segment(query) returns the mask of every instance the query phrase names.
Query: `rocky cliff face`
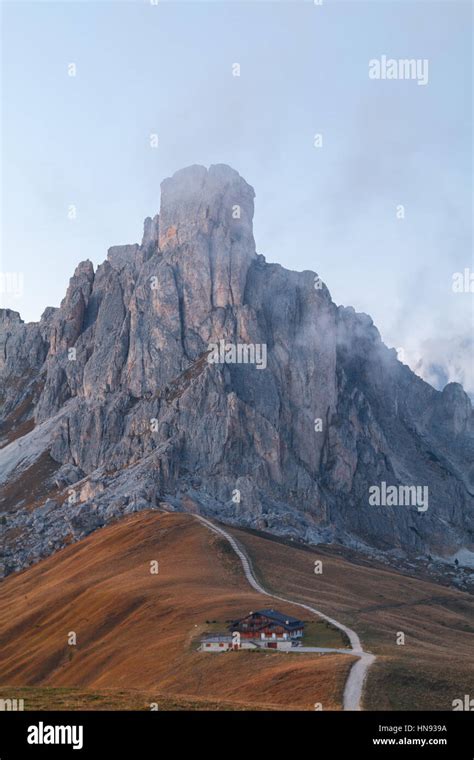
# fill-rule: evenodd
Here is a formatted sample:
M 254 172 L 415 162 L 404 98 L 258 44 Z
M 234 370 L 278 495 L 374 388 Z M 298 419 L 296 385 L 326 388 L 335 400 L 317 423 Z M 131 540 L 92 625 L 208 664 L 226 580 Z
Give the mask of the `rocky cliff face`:
M 392 556 L 428 554 L 469 558 L 474 546 L 473 496 L 474 492 L 474 421 L 471 403 L 460 385 L 451 384 L 438 393 L 397 360 L 395 352 L 385 347 L 370 317 L 333 304 L 326 286 L 311 272 L 290 272 L 256 254 L 252 228 L 254 190 L 231 168 L 221 165 L 186 168 L 163 182 L 160 214 L 146 219 L 142 244 L 110 248 L 106 261 L 95 270 L 88 260 L 78 265 L 59 309 L 47 309 L 39 323 L 24 324 L 15 312 L 0 310 L 0 501 L 5 573 L 18 569 L 126 513 L 147 507 L 200 511 L 220 519 L 314 542 L 338 541 L 354 547 L 373 548 Z M 383 485 L 428 487 L 429 503 L 373 505 L 370 488 Z M 212 359 L 215 346 L 220 347 L 220 361 Z

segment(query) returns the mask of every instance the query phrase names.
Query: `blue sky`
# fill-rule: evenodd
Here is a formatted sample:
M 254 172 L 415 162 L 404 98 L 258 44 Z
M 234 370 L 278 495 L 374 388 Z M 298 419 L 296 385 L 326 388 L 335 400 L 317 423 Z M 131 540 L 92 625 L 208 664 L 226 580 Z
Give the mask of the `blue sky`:
M 141 241 L 143 218 L 159 211 L 159 182 L 181 167 L 194 163 L 228 163 L 239 171 L 256 190 L 255 234 L 258 252 L 288 268 L 316 270 L 327 284 L 335 301 L 371 314 L 388 345 L 404 348 L 404 359 L 434 384 L 459 379 L 474 393 L 472 370 L 473 294 L 452 292 L 452 274 L 472 265 L 472 22 L 469 2 L 331 2 L 211 2 L 84 2 L 2 2 L 2 271 L 23 273 L 24 294 L 1 293 L 4 304 L 19 311 L 26 320 L 37 320 L 46 305 L 58 305 L 77 262 L 88 258 L 100 264 L 111 245 Z M 412 80 L 369 80 L 368 61 L 382 57 L 429 59 L 429 81 L 425 87 Z M 158 133 L 159 148 L 150 148 L 150 133 Z M 240 63 L 241 77 L 232 77 L 232 63 Z M 322 133 L 323 146 L 314 148 L 314 134 Z M 68 220 L 69 205 L 76 205 L 77 218 Z M 397 219 L 396 206 L 405 206 L 405 219 Z M 70 62 L 77 66 L 77 77 L 67 76 Z

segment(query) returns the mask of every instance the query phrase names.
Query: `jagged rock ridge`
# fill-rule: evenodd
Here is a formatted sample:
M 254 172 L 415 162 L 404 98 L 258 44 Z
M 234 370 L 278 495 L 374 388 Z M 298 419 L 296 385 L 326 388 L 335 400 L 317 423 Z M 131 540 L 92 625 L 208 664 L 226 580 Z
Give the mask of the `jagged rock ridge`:
M 160 214 L 145 220 L 142 244 L 113 247 L 95 272 L 90 260 L 78 265 L 59 309 L 47 308 L 39 323 L 24 324 L 16 312 L 0 310 L 0 436 L 0 505 L 3 515 L 5 573 L 23 566 L 123 514 L 150 506 L 203 511 L 220 519 L 314 542 L 336 541 L 391 553 L 450 555 L 473 550 L 474 432 L 472 404 L 460 385 L 450 384 L 440 393 L 418 378 L 384 345 L 370 317 L 336 305 L 313 272 L 290 272 L 257 254 L 252 229 L 254 191 L 232 168 L 191 166 L 163 181 Z M 373 507 L 368 502 L 369 486 L 381 483 L 429 486 L 429 509 L 423 513 L 412 507 Z M 267 367 L 259 370 L 252 364 L 218 364 L 207 361 L 209 345 L 220 342 L 267 346 Z M 16 481 L 34 482 L 39 461 L 41 483 L 19 496 Z

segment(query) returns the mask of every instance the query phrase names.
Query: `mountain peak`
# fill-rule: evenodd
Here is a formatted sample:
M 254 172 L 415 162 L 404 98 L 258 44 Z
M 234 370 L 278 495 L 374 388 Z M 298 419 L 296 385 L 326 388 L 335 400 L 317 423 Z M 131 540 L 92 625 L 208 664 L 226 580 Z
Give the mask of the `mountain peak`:
M 7 323 L 12 324 L 21 324 L 24 322 L 21 318 L 20 313 L 15 311 L 8 308 L 0 308 L 0 322 L 7 324 Z
M 252 227 L 254 210 L 255 191 L 235 170 L 224 164 L 216 164 L 207 169 L 203 166 L 193 165 L 177 171 L 173 176 L 164 180 L 161 184 L 160 229 L 160 248 L 164 251 L 180 242 L 185 243 L 197 234 L 210 235 L 215 227 L 226 228 L 234 238 L 246 238 L 246 242 L 255 250 Z
M 88 260 L 77 267 L 59 310 L 46 312 L 39 324 L 23 325 L 15 312 L 3 312 L 0 339 L 0 387 L 8 389 L 2 410 L 5 429 L 22 413 L 21 421 L 36 425 L 17 448 L 15 440 L 0 453 L 0 474 L 20 464 L 14 478 L 22 478 L 21 463 L 47 452 L 60 481 L 67 473 L 88 481 L 80 487 L 79 503 L 71 507 L 65 498 L 50 511 L 51 524 L 38 550 L 34 513 L 19 513 L 12 526 L 24 530 L 20 555 L 13 543 L 7 550 L 7 567 L 16 568 L 65 541 L 73 525 L 78 537 L 126 513 L 165 502 L 179 510 L 194 509 L 226 521 L 316 543 L 332 541 L 410 554 L 435 553 L 446 556 L 462 550 L 473 551 L 473 479 L 468 476 L 472 461 L 474 415 L 460 386 L 452 383 L 440 394 L 404 367 L 384 344 L 370 317 L 333 304 L 326 288 L 316 288 L 314 273 L 292 272 L 257 257 L 252 228 L 255 192 L 233 168 L 219 164 L 208 167 L 191 165 L 162 182 L 160 215 L 146 218 L 142 245 L 110 247 L 107 261 L 95 271 Z M 420 512 L 416 503 L 375 507 L 369 501 L 369 490 L 380 486 L 429 489 L 429 509 Z M 224 349 L 217 360 L 208 360 L 217 345 Z

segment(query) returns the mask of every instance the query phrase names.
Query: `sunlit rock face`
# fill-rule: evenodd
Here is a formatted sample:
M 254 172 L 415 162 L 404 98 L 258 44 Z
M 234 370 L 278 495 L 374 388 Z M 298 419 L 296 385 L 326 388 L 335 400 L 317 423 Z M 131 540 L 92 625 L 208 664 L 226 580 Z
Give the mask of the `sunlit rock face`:
M 291 272 L 257 254 L 253 235 L 254 191 L 232 168 L 220 165 L 186 167 L 162 183 L 160 212 L 146 218 L 141 244 L 114 246 L 96 272 L 89 260 L 78 265 L 59 309 L 47 309 L 39 323 L 25 325 L 14 311 L 0 310 L 1 472 L 2 460 L 10 481 L 22 476 L 21 456 L 15 448 L 20 442 L 30 464 L 47 451 L 60 474 L 43 485 L 49 499 L 39 531 L 21 498 L 7 506 L 22 531 L 22 542 L 6 543 L 6 567 L 14 570 L 60 547 L 71 532 L 77 538 L 129 511 L 166 504 L 166 508 L 201 511 L 227 521 L 315 542 L 338 541 L 357 548 L 373 547 L 388 554 L 453 554 L 460 549 L 473 550 L 474 437 L 472 405 L 460 385 L 451 384 L 438 393 L 397 360 L 395 351 L 386 347 L 370 317 L 333 304 L 328 289 L 313 272 Z M 370 505 L 369 488 L 381 484 L 429 487 L 429 507 L 422 513 L 415 504 Z M 76 500 L 67 500 L 58 486 L 74 482 L 80 482 Z M 211 346 L 226 345 L 230 360 L 211 361 Z

